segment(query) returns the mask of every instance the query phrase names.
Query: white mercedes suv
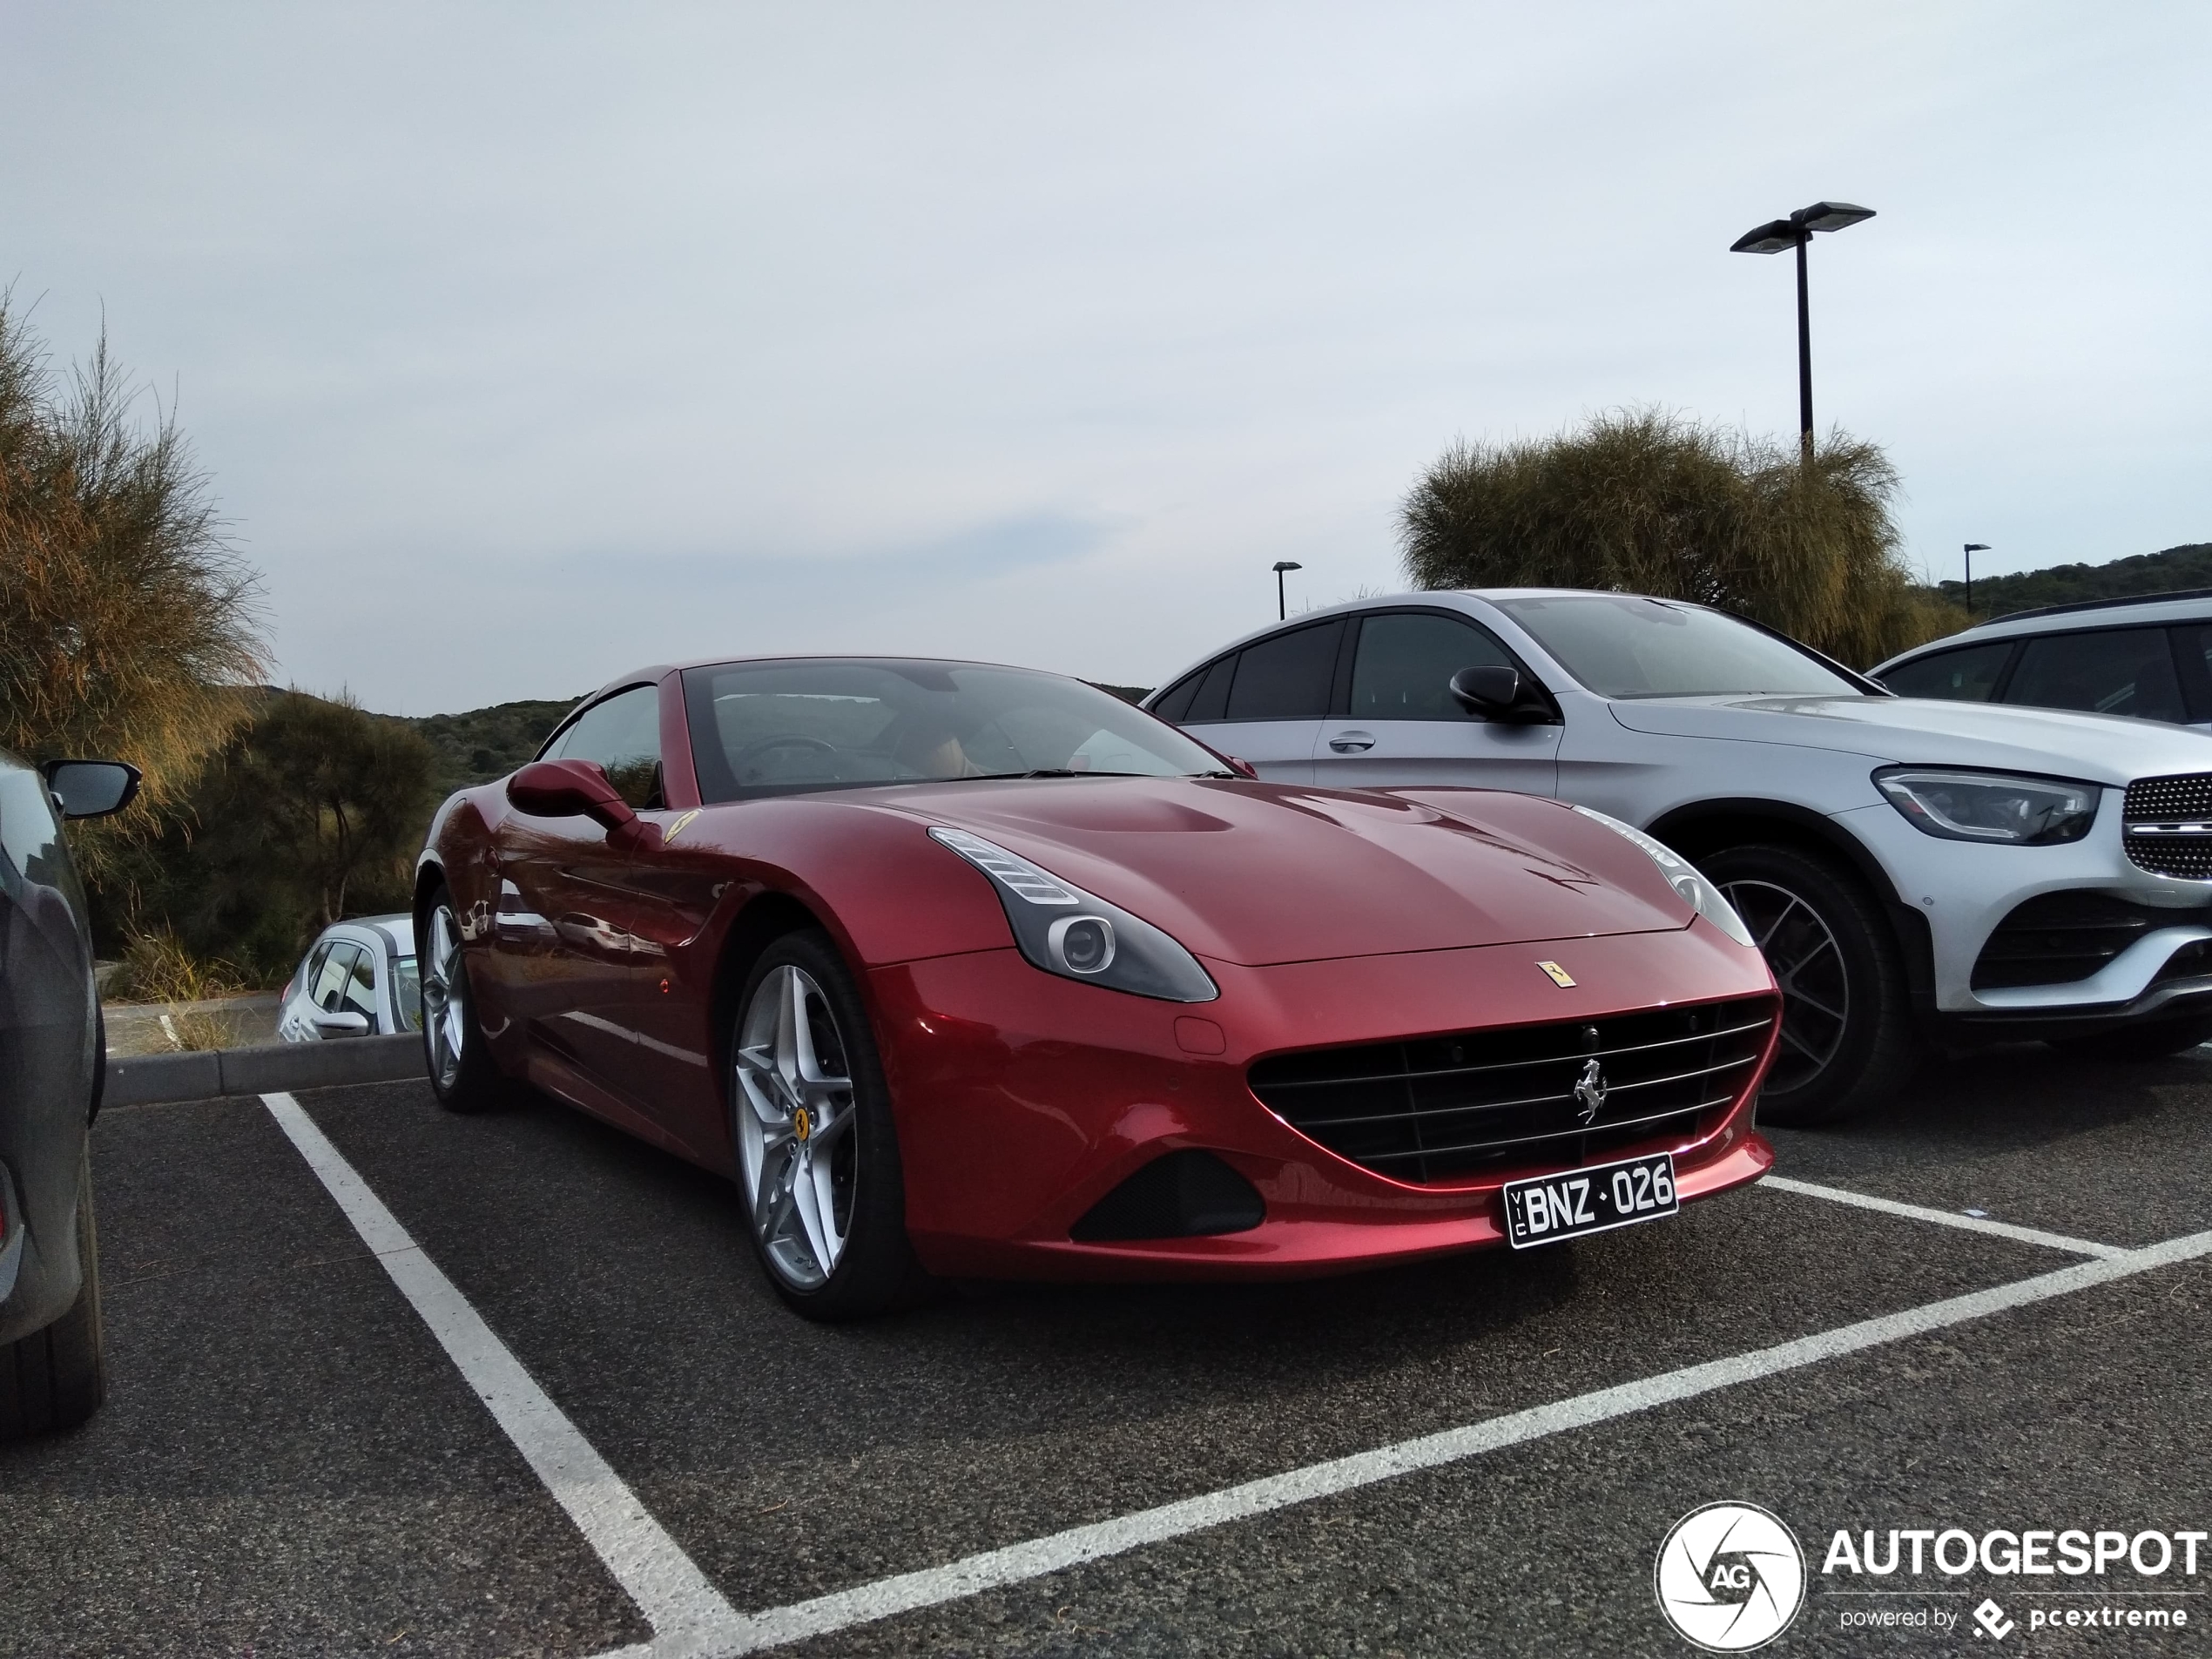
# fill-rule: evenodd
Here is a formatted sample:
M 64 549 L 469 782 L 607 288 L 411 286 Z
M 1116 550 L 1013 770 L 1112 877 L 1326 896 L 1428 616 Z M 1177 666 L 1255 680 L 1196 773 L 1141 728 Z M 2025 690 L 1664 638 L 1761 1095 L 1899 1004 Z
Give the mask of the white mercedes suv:
M 1723 612 L 1678 601 L 1580 590 L 1431 591 L 1360 600 L 1258 631 L 1174 678 L 1143 705 L 1273 780 L 1340 787 L 1466 785 L 1558 796 L 1628 821 L 1688 856 L 1725 893 L 1763 946 L 1785 998 L 1783 1045 L 1762 1100 L 1762 1118 L 1784 1125 L 1832 1121 L 1881 1098 L 1925 1053 L 2029 1038 L 2127 1057 L 2173 1053 L 2212 1037 L 2212 738 L 2170 725 L 2087 713 L 1905 698 L 1782 636 Z

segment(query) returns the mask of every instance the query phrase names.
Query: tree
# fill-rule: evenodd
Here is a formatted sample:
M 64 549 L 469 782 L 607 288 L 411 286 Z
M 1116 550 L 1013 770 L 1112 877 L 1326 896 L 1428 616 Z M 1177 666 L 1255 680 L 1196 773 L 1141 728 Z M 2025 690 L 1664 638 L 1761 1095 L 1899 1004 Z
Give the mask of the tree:
M 364 712 L 348 698 L 328 700 L 291 691 L 272 696 L 211 763 L 160 850 L 158 887 L 147 894 L 196 954 L 232 959 L 260 977 L 287 969 L 314 932 L 346 916 L 407 907 L 412 866 L 435 804 L 435 752 L 425 737 L 402 722 Z
M 49 370 L 42 346 L 0 291 L 0 745 L 35 760 L 71 753 L 125 759 L 143 769 L 145 786 L 121 833 L 147 834 L 248 711 L 247 690 L 266 675 L 266 656 L 255 604 L 256 577 L 224 542 L 207 487 L 171 413 L 148 428 L 134 418 L 138 395 L 101 342 L 63 388 Z M 118 846 L 114 831 L 79 841 L 95 879 Z
M 1913 591 L 1889 506 L 1898 489 L 1897 473 L 1878 446 L 1837 434 L 1817 447 L 1808 466 L 1797 450 L 1662 410 L 1611 411 L 1553 438 L 1504 443 L 1454 443 L 1417 482 L 1403 504 L 1400 536 L 1409 577 L 1420 588 L 1559 586 L 1642 592 L 1709 604 L 1757 619 L 1851 664 L 1865 664 L 1964 623 L 1946 607 Z

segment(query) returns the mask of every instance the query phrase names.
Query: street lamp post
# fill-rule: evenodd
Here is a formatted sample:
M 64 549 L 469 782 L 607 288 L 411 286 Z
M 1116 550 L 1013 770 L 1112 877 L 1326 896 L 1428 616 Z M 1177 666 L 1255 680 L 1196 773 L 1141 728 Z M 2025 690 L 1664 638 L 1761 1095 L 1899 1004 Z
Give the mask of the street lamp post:
M 1965 603 L 1970 626 L 1973 621 L 1972 570 L 1971 556 L 1973 552 L 1979 550 L 1991 550 L 1988 544 L 1964 543 L 1965 564 Z
M 1303 565 L 1296 562 L 1279 561 L 1272 567 L 1278 577 L 1278 620 L 1286 619 L 1286 601 L 1284 584 L 1285 572 L 1301 570 Z
M 1845 203 L 1822 201 L 1751 230 L 1731 245 L 1730 252 L 1772 254 L 1791 247 L 1796 251 L 1797 326 L 1801 435 L 1801 455 L 1809 463 L 1813 451 L 1813 423 L 1806 249 L 1814 233 L 1832 233 L 1874 216 L 1873 210 Z

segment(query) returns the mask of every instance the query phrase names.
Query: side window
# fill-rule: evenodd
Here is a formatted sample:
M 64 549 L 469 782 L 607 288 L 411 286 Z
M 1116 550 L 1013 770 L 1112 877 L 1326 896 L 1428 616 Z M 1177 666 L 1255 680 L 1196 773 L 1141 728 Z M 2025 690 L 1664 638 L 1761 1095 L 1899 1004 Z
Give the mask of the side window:
M 1240 654 L 1227 698 L 1227 720 L 1318 719 L 1326 715 L 1336 658 L 1345 623 L 1341 619 L 1278 635 L 1247 646 Z
M 2042 636 L 2027 641 L 2006 691 L 2005 702 L 2177 722 L 2186 720 L 2167 631 L 2161 627 Z
M 314 987 L 333 947 L 327 942 L 317 946 L 311 954 L 299 976 L 299 985 L 303 990 Z
M 646 685 L 623 691 L 588 710 L 559 739 L 548 758 L 582 759 L 599 764 L 626 801 L 635 809 L 658 808 L 664 804 L 660 779 L 659 702 L 658 686 Z
M 354 961 L 341 993 L 341 1009 L 362 1015 L 368 1020 L 370 1031 L 374 1032 L 379 1027 L 378 1010 L 374 981 L 374 965 L 369 952 L 356 948 L 354 954 Z
M 1386 613 L 1364 618 L 1352 670 L 1349 715 L 1352 720 L 1467 720 L 1474 718 L 1449 695 L 1449 679 L 1462 669 L 1478 666 L 1516 666 L 1511 656 L 1494 637 L 1473 623 L 1436 614 Z
M 349 941 L 339 941 L 333 944 L 314 983 L 312 1000 L 317 1008 L 325 1012 L 338 1012 L 360 950 Z
M 44 779 L 34 770 L 10 759 L 0 759 L 0 859 L 7 867 L 0 878 L 12 895 L 17 880 L 59 888 L 81 914 L 82 907 L 74 872 L 61 839 Z
M 1186 718 L 1190 706 L 1205 677 L 1206 670 L 1201 669 L 1179 682 L 1164 693 L 1153 705 L 1150 711 L 1160 718 L 1178 725 Z
M 1232 653 L 1217 660 L 1208 668 L 1198 682 L 1185 718 L 1187 724 L 1225 719 L 1230 686 L 1237 669 L 1239 654 Z
M 1990 699 L 2015 643 L 2007 639 L 1936 653 L 1892 670 L 1882 681 L 1891 691 L 1903 697 L 1986 702 Z

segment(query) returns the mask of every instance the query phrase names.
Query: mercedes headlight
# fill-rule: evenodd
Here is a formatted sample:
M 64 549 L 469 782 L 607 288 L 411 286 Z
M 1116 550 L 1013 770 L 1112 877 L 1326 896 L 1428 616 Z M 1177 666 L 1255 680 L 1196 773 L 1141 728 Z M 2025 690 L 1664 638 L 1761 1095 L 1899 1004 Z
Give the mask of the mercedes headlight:
M 932 826 L 929 835 L 990 877 L 1022 954 L 1035 966 L 1055 974 L 1129 993 L 1177 1002 L 1202 1002 L 1217 999 L 1218 989 L 1196 958 L 1170 935 L 1148 921 L 1071 885 L 992 842 L 958 829 Z
M 1686 860 L 1657 840 L 1605 813 L 1578 805 L 1574 811 L 1608 826 L 1644 852 L 1658 867 L 1669 885 L 1703 916 L 1742 946 L 1753 947 L 1755 942 L 1746 925 L 1719 890 Z
M 2100 786 L 2001 772 L 1894 767 L 1874 772 L 1872 780 L 1900 813 L 1924 833 L 1938 838 L 2010 845 L 2047 845 L 2078 841 L 2087 834 L 2094 819 L 2101 793 Z

